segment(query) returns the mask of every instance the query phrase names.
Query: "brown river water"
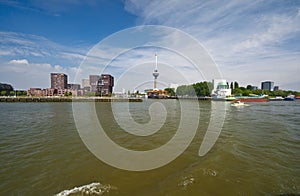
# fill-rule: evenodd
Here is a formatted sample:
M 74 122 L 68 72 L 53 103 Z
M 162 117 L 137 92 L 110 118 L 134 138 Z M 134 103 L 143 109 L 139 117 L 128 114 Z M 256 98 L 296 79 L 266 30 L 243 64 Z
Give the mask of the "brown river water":
M 285 102 L 251 103 L 245 107 L 232 107 L 229 103 L 225 103 L 224 123 L 220 135 L 212 149 L 204 156 L 197 155 L 213 114 L 211 110 L 213 102 L 207 101 L 199 101 L 199 120 L 196 133 L 188 147 L 174 160 L 157 168 L 140 171 L 129 171 L 112 166 L 97 158 L 87 147 L 81 138 L 76 126 L 73 114 L 72 103 L 0 103 L 0 195 L 54 195 L 60 193 L 60 195 L 189 195 L 272 195 L 300 194 L 300 101 Z M 93 104 L 99 121 L 109 138 L 118 145 L 128 149 L 139 151 L 145 151 L 158 148 L 172 139 L 180 124 L 181 118 L 181 108 L 178 100 L 145 100 L 139 103 L 129 103 L 125 102 L 115 103 L 97 103 Z M 154 103 L 163 107 L 166 117 L 160 117 L 164 122 L 157 132 L 146 136 L 137 136 L 126 132 L 119 125 L 115 118 L 126 118 L 125 112 L 127 105 L 134 122 L 145 126 L 151 119 L 148 108 Z M 184 114 L 187 119 L 196 119 L 190 107 L 191 111 Z M 135 124 L 128 123 L 125 129 L 131 129 Z M 190 126 L 185 124 L 183 130 L 189 132 Z M 108 155 L 112 152 L 108 149 L 103 149 Z M 156 157 L 160 159 L 167 155 L 161 154 Z M 77 103 L 84 107 L 88 103 Z M 185 100 L 185 102 L 197 102 L 194 100 Z M 125 157 L 120 156 L 121 163 Z

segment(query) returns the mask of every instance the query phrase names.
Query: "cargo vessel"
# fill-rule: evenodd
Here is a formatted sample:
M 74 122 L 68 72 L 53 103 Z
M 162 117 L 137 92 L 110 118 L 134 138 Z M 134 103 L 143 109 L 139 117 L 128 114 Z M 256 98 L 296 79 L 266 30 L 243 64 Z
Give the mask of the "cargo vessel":
M 256 95 L 252 96 L 235 96 L 236 100 L 235 98 L 235 101 L 248 102 L 269 102 L 268 95 Z

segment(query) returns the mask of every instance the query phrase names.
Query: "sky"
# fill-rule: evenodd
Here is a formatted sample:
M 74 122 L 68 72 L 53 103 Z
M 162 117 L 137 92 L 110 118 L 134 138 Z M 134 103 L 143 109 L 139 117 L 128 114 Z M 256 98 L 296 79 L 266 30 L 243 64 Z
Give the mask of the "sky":
M 50 88 L 50 72 L 60 72 L 68 74 L 69 83 L 79 83 L 90 74 L 110 73 L 115 76 L 116 91 L 150 88 L 153 83 L 152 73 L 155 65 L 155 53 L 158 53 L 159 87 L 166 87 L 173 83 L 184 84 L 210 80 L 214 77 L 224 78 L 228 81 L 238 81 L 241 86 L 251 85 L 260 87 L 262 81 L 270 80 L 282 89 L 300 91 L 300 1 L 290 0 L 269 0 L 261 1 L 247 0 L 241 1 L 235 0 L 228 1 L 214 0 L 210 1 L 192 0 L 183 1 L 175 0 L 122 0 L 88 0 L 84 1 L 74 0 L 51 0 L 47 1 L 33 0 L 18 1 L 0 0 L 0 82 L 12 84 L 16 89 L 28 89 L 32 87 Z M 217 66 L 218 73 L 214 75 L 215 69 L 206 69 L 210 66 Z

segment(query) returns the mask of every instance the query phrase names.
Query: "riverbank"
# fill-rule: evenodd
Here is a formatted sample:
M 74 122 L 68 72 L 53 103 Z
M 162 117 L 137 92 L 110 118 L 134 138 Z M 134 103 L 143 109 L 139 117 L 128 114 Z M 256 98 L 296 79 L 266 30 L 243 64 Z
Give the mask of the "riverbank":
M 142 99 L 138 98 L 123 98 L 103 97 L 59 97 L 0 97 L 0 102 L 45 102 L 142 102 Z

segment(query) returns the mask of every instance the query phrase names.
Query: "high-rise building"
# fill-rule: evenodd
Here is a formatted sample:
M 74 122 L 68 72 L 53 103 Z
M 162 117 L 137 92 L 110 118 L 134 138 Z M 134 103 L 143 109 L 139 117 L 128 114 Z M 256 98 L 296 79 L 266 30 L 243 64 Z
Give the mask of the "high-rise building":
M 90 85 L 91 89 L 89 89 L 93 92 L 97 92 L 98 80 L 99 82 L 100 76 L 98 75 L 90 75 L 89 78 Z
M 109 74 L 102 74 L 99 80 L 98 81 L 98 92 L 102 95 L 107 95 L 105 96 L 112 94 L 113 90 L 114 82 L 114 77 Z
M 67 84 L 68 78 L 67 80 L 67 75 L 63 73 L 51 73 L 51 89 L 67 89 Z
M 261 83 L 261 88 L 262 90 L 266 90 L 273 91 L 274 86 L 274 82 L 270 81 L 266 81 Z

